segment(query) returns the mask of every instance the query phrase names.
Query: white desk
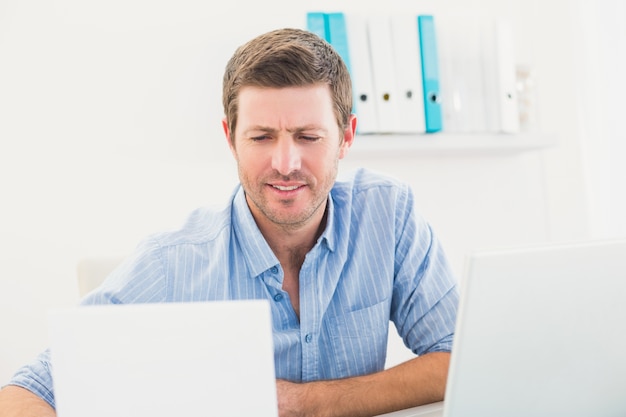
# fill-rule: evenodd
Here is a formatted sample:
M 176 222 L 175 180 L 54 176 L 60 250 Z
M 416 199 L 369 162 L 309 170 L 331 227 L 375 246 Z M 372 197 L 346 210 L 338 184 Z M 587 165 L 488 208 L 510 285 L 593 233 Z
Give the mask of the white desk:
M 421 406 L 398 411 L 390 413 L 383 414 L 376 417 L 441 417 L 443 414 L 443 402 L 435 402 L 437 403 L 428 404 Z

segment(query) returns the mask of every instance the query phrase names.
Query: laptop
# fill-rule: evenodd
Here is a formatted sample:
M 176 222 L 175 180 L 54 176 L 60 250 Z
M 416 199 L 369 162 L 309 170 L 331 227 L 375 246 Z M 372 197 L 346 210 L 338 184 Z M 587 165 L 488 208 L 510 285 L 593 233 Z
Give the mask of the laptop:
M 278 415 L 277 407 L 270 307 L 266 301 L 248 300 L 198 303 L 180 303 L 84 306 L 58 309 L 50 312 L 48 325 L 57 411 L 59 417 L 115 417 L 230 416 L 234 417 L 249 416 L 274 417 Z
M 478 251 L 469 256 L 461 290 L 461 298 L 445 398 L 443 402 L 387 414 L 391 417 L 555 417 L 626 417 L 626 239 L 565 243 L 556 243 L 489 251 Z

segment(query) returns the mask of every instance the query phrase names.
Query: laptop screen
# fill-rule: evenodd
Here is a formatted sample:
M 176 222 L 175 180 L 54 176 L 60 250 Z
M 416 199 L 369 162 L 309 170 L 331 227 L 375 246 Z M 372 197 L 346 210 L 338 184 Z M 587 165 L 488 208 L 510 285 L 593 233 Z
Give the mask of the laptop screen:
M 239 417 L 248 415 L 274 417 L 278 415 L 277 411 L 270 309 L 266 301 L 225 301 L 202 303 L 184 303 L 84 306 L 55 310 L 48 315 L 55 394 L 58 417 L 205 416 L 209 415 Z
M 471 416 L 492 417 L 587 416 L 602 417 L 626 415 L 626 335 L 626 312 L 626 241 L 603 241 L 563 244 L 551 244 L 517 249 L 476 252 L 469 259 L 467 272 L 462 283 L 460 305 L 445 402 L 445 417 L 464 417 Z

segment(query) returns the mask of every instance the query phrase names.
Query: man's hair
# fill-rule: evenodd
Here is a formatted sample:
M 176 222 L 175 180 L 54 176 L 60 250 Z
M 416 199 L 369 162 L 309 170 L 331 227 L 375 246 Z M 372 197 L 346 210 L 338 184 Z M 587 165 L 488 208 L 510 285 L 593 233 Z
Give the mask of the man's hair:
M 342 130 L 347 127 L 352 109 L 352 88 L 349 72 L 344 62 L 331 45 L 312 32 L 293 28 L 284 28 L 271 31 L 261 35 L 240 46 L 234 53 L 226 65 L 223 81 L 223 107 L 233 142 L 238 116 L 238 99 L 241 88 L 247 86 L 275 88 L 308 86 L 318 84 L 325 84 L 330 87 L 336 120 Z

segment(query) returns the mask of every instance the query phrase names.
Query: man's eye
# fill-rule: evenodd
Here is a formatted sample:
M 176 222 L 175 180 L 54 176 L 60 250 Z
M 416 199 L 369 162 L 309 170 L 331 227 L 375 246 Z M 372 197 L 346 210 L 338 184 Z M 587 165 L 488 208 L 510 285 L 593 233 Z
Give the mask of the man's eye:
M 261 136 L 257 136 L 251 137 L 252 142 L 253 141 L 261 141 L 266 140 L 270 138 L 269 135 L 259 135 Z
M 301 139 L 305 141 L 311 141 L 311 142 L 319 140 L 321 138 L 318 136 L 310 136 L 305 135 L 301 136 Z

